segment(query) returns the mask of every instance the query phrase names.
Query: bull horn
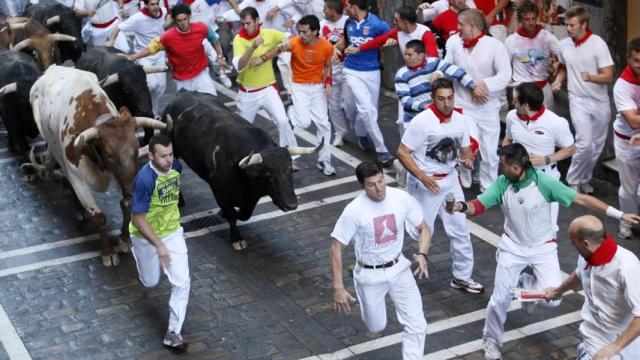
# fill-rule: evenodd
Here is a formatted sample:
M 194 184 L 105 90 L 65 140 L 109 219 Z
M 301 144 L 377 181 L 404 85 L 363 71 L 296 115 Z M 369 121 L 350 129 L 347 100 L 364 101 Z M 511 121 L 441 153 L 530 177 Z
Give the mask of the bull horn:
M 12 31 L 18 30 L 25 29 L 27 25 L 27 21 L 20 23 L 9 23 L 9 26 Z
M 166 124 L 167 126 L 166 130 L 167 132 L 171 132 L 173 129 L 174 121 L 170 114 L 167 113 L 165 117 Z
M 17 89 L 17 83 L 15 82 L 8 84 L 1 88 L 0 89 L 0 96 L 4 95 L 8 93 L 15 92 Z
M 261 155 L 260 154 L 256 154 L 255 155 L 253 151 L 247 156 L 239 161 L 238 165 L 240 169 L 246 169 L 248 166 L 255 165 L 262 163 L 263 160 Z
M 50 39 L 57 42 L 75 42 L 76 40 L 76 38 L 72 36 L 65 34 L 58 33 L 54 33 L 49 35 L 49 39 Z
M 105 87 L 109 85 L 113 84 L 119 81 L 119 77 L 117 73 L 115 73 L 110 75 L 101 81 L 100 82 L 101 87 Z
M 92 127 L 85 130 L 77 136 L 74 142 L 74 147 L 77 151 L 78 150 L 84 146 L 85 144 L 94 139 L 98 139 L 99 137 L 98 129 L 94 127 Z
M 166 124 L 162 122 L 151 118 L 145 117 L 134 117 L 137 127 L 143 127 L 155 129 L 164 130 L 167 128 L 167 124 Z
M 290 156 L 304 155 L 313 153 L 319 151 L 320 148 L 323 147 L 324 143 L 324 137 L 318 146 L 314 147 L 287 147 Z
M 45 25 L 49 26 L 60 22 L 60 15 L 57 15 L 49 18 L 45 21 Z
M 24 50 L 23 49 L 31 46 L 32 44 L 32 40 L 30 39 L 26 39 L 21 41 L 11 48 L 11 50 L 18 51 Z
M 168 66 L 144 66 L 143 69 L 146 74 L 158 73 L 162 72 L 166 72 L 169 70 Z

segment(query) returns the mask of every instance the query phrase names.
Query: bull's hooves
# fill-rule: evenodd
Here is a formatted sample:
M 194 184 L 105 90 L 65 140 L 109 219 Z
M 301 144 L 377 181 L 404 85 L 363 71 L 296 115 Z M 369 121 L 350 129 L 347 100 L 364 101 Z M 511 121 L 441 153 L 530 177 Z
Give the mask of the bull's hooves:
M 118 247 L 118 251 L 124 253 L 128 253 L 130 250 L 131 246 L 130 242 L 124 241 L 121 238 L 119 241 Z
M 113 266 L 117 266 L 119 263 L 119 259 L 117 254 L 113 254 L 115 255 L 106 256 L 102 256 L 102 261 L 104 266 L 108 267 Z
M 240 251 L 247 248 L 247 243 L 245 240 L 241 240 L 241 241 L 231 243 L 234 250 L 239 251 Z

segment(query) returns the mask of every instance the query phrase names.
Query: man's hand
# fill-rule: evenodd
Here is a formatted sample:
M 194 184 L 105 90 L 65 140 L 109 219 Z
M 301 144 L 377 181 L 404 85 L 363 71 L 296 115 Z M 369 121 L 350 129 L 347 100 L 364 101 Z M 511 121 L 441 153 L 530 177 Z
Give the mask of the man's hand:
M 629 142 L 631 146 L 640 146 L 640 135 L 633 135 Z
M 287 28 L 287 29 L 292 27 L 294 24 L 295 23 L 293 19 L 289 19 L 283 22 L 283 27 Z
M 413 274 L 419 279 L 426 278 L 428 278 L 428 271 L 426 258 L 423 255 L 419 254 L 414 254 L 413 256 L 413 260 L 418 263 L 418 267 L 416 269 Z
M 164 269 L 169 268 L 171 261 L 170 256 L 168 251 L 164 245 L 165 244 L 161 244 L 161 245 L 157 247 L 157 251 L 160 263 Z
M 635 214 L 628 214 L 626 213 L 622 215 L 622 220 L 623 220 L 630 223 L 636 224 L 640 223 L 640 216 L 639 216 Z
M 589 82 L 591 77 L 590 73 L 585 71 L 580 73 L 581 79 L 586 82 Z
M 249 65 L 251 67 L 257 67 L 263 64 L 266 61 L 263 61 L 260 57 L 256 57 L 251 59 Z
M 546 164 L 545 157 L 541 156 L 536 154 L 530 153 L 530 160 L 531 164 L 535 167 L 545 166 Z
M 544 290 L 545 294 L 545 300 L 548 301 L 556 300 L 562 298 L 563 294 L 563 293 L 559 291 L 559 288 L 549 287 Z
M 343 288 L 334 289 L 334 310 L 340 313 L 344 313 L 345 314 L 350 313 L 351 309 L 350 303 L 355 303 L 356 299 L 352 297 L 350 293 Z
M 356 46 L 352 46 L 354 45 L 347 47 L 344 52 L 348 55 L 354 55 L 360 52 L 360 49 Z
M 562 88 L 562 82 L 556 80 L 551 83 L 551 88 L 553 92 L 559 92 Z
M 229 66 L 224 56 L 218 56 L 217 59 L 218 64 L 222 67 L 229 67 Z
M 325 94 L 327 97 L 331 97 L 333 93 L 332 86 L 331 84 L 326 84 L 325 87 Z
M 114 45 L 115 39 L 111 40 L 112 39 L 108 40 L 101 46 L 108 47 L 113 47 Z
M 383 47 L 386 47 L 398 45 L 398 41 L 396 39 L 390 38 L 386 40 L 386 41 L 383 45 Z
M 343 54 L 342 53 L 339 49 L 334 46 L 333 49 L 332 62 L 337 63 L 341 62 L 340 61 L 339 57 Z
M 115 55 L 123 57 L 130 61 L 135 62 L 135 54 L 127 55 L 129 54 L 120 53 L 118 53 Z
M 430 82 L 433 83 L 437 80 L 441 78 L 444 74 L 439 70 L 435 70 L 431 75 L 429 79 Z
M 278 12 L 280 7 L 276 6 L 272 8 L 266 13 L 266 20 L 268 21 L 272 21 L 275 16 Z
M 425 2 L 421 4 L 417 7 L 418 10 L 423 11 L 423 10 L 431 8 L 433 6 L 430 3 L 426 2 Z
M 488 100 L 489 92 L 485 82 L 481 79 L 476 85 L 472 93 L 472 98 L 473 96 L 474 101 L 485 104 Z
M 439 187 L 437 183 L 433 177 L 429 176 L 421 176 L 420 180 L 427 189 L 430 192 L 435 195 L 439 192 Z
M 458 163 L 472 170 L 474 169 L 474 158 L 473 156 L 467 157 L 461 156 L 459 160 L 458 159 Z
M 447 209 L 446 204 L 446 203 L 443 205 L 445 209 L 446 212 L 451 215 L 452 214 L 453 214 L 456 212 L 460 212 L 462 209 L 462 203 L 458 201 L 456 201 L 455 203 L 454 201 L 454 206 L 450 209 L 452 210 Z
M 255 49 L 260 46 L 264 44 L 264 39 L 260 36 L 259 36 L 255 38 L 253 45 L 252 45 L 254 49 Z
M 607 360 L 612 358 L 619 353 L 621 349 L 617 349 L 619 348 L 614 344 L 610 344 L 608 345 L 603 347 L 594 355 L 593 360 Z

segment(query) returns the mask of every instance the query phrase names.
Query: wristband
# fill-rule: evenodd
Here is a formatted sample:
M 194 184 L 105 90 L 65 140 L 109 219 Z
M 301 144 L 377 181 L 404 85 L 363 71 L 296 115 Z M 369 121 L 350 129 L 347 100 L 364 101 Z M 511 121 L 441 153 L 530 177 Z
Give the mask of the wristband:
M 332 78 L 332 76 L 327 76 L 324 81 L 324 84 L 327 85 L 333 85 Z
M 468 204 L 465 202 L 458 202 L 460 203 L 462 207 L 459 211 L 459 212 L 464 213 L 468 210 Z
M 611 206 L 608 206 L 606 210 L 606 215 L 615 219 L 619 220 L 622 218 L 623 212 Z

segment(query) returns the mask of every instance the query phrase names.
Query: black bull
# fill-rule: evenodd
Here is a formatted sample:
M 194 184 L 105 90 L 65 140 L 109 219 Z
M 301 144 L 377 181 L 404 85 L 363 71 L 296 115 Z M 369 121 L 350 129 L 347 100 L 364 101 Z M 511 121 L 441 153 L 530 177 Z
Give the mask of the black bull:
M 209 184 L 224 217 L 229 222 L 231 242 L 235 250 L 246 248 L 246 242 L 241 236 L 236 224 L 238 220 L 246 221 L 250 218 L 259 199 L 266 195 L 270 196 L 274 204 L 284 211 L 295 210 L 298 205 L 293 186 L 291 156 L 312 153 L 319 148 L 291 148 L 279 147 L 266 131 L 249 123 L 238 115 L 230 111 L 212 95 L 181 90 L 165 110 L 162 118 L 172 129 L 169 133 L 173 143 L 175 155 L 184 160 L 197 175 Z

